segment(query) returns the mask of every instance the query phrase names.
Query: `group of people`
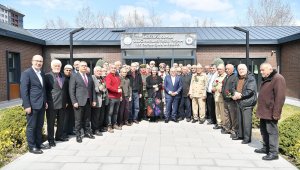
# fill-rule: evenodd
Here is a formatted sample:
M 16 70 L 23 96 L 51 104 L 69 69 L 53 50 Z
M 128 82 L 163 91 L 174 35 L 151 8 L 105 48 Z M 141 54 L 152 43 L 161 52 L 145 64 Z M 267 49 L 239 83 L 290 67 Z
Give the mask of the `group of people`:
M 58 59 L 51 60 L 51 72 L 44 74 L 41 69 L 43 64 L 43 56 L 35 55 L 32 59 L 32 67 L 24 71 L 21 76 L 21 95 L 23 102 L 23 106 L 27 114 L 27 126 L 26 133 L 30 152 L 38 154 L 44 153 L 41 149 L 48 149 L 56 146 L 55 141 L 68 141 L 68 135 L 76 135 L 76 141 L 81 144 L 83 137 L 94 139 L 94 135 L 101 136 L 103 132 L 112 133 L 116 130 L 122 130 L 122 126 L 131 126 L 142 120 L 156 122 L 162 119 L 166 124 L 170 121 L 177 122 L 184 120 L 188 122 L 214 124 L 213 129 L 221 129 L 221 134 L 229 134 L 233 140 L 242 140 L 242 144 L 251 143 L 252 115 L 253 108 L 258 100 L 257 114 L 261 121 L 261 131 L 264 142 L 264 147 L 254 152 L 268 154 L 262 158 L 268 160 L 278 159 L 278 130 L 277 125 L 285 97 L 284 93 L 285 85 L 284 78 L 274 70 L 269 63 L 263 63 L 260 68 L 263 79 L 260 93 L 257 101 L 257 89 L 256 80 L 245 64 L 238 64 L 236 73 L 233 64 L 208 65 L 204 67 L 200 64 L 183 66 L 185 65 L 174 63 L 172 67 L 160 62 L 157 68 L 154 60 L 147 64 L 131 63 L 131 65 L 124 65 L 119 61 L 112 63 L 105 63 L 101 66 L 95 66 L 92 74 L 85 61 L 75 61 L 73 65 L 66 65 L 62 70 L 62 64 Z M 44 114 L 46 110 L 48 141 L 50 146 L 42 144 L 42 129 L 44 122 Z M 57 125 L 55 135 L 54 130 L 55 121 Z

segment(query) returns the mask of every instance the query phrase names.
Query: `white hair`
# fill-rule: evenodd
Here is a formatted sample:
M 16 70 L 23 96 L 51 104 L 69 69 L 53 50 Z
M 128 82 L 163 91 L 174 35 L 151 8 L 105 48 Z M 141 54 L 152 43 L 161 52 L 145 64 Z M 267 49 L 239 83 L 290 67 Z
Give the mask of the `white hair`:
M 94 73 L 99 70 L 101 71 L 103 69 L 99 66 L 95 66 L 93 70 L 94 72 Z
M 248 69 L 246 65 L 244 64 L 239 64 L 238 67 L 238 69 L 242 68 L 247 71 L 248 71 Z
M 60 60 L 56 59 L 55 59 L 51 61 L 51 68 L 55 66 L 53 65 L 55 65 L 59 64 L 61 67 L 62 64 Z

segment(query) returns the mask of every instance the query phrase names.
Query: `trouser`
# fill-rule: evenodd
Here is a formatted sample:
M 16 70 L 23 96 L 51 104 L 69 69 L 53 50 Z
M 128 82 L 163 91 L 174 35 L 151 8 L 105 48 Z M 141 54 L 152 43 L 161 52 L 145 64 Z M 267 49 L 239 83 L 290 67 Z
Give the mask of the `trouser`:
M 28 145 L 29 148 L 31 149 L 35 147 L 37 147 L 39 148 L 42 143 L 42 131 L 44 123 L 45 110 L 45 106 L 41 106 L 43 107 L 40 109 L 32 109 L 31 113 L 30 114 L 26 114 L 27 124 L 26 130 L 26 134 Z
M 90 133 L 91 133 L 90 121 L 91 115 L 91 108 L 90 101 L 88 98 L 85 106 L 79 106 L 78 108 L 74 108 L 75 118 L 75 132 L 77 136 L 80 136 L 81 134 L 81 128 L 83 128 L 85 134 Z
M 93 131 L 100 130 L 100 119 L 101 111 L 101 107 L 94 107 L 92 108 L 91 121 L 91 127 Z
M 146 99 L 144 94 L 140 99 L 139 97 L 139 114 L 138 118 L 141 120 L 146 118 L 146 114 L 145 103 Z
M 55 135 L 55 139 L 58 139 L 63 138 L 63 133 L 64 117 L 65 113 L 64 109 L 53 109 L 53 106 L 51 105 L 48 106 L 50 107 L 46 110 L 47 126 L 47 137 L 49 142 L 54 142 L 54 131 L 55 119 L 57 119 L 57 127 Z
M 64 120 L 63 135 L 65 137 L 69 134 L 73 133 L 75 121 L 74 114 L 74 112 L 72 104 L 69 104 L 65 110 L 64 108 Z
M 199 120 L 203 120 L 205 117 L 206 101 L 201 98 L 203 97 L 193 97 L 192 100 L 193 115 L 193 119 L 196 120 L 201 119 Z
M 170 97 L 165 99 L 166 100 L 166 104 L 165 119 L 168 120 L 169 120 L 169 119 L 171 115 L 171 119 L 175 120 L 177 115 L 178 106 L 178 102 L 179 102 L 178 98 L 174 97 Z
M 239 124 L 238 124 L 237 109 L 237 105 L 235 101 L 231 100 L 229 101 L 224 101 L 224 127 L 227 131 L 234 132 L 238 132 Z
M 128 121 L 129 117 L 129 99 L 128 97 L 124 97 L 120 103 L 118 115 L 117 119 L 117 123 L 120 125 L 124 125 L 123 124 Z
M 120 99 L 109 99 L 109 111 L 107 117 L 107 122 L 108 126 L 111 126 L 116 124 L 117 123 L 117 119 L 120 102 Z
M 215 109 L 217 124 L 220 126 L 222 126 L 224 122 L 224 102 L 222 101 L 216 101 L 215 104 Z
M 251 141 L 252 131 L 252 115 L 253 107 L 248 107 L 244 108 L 239 106 L 238 109 L 238 124 L 239 122 L 238 134 L 241 139 L 242 137 L 244 141 Z
M 268 154 L 269 152 L 274 154 L 278 154 L 279 148 L 279 143 L 278 126 L 278 121 L 276 120 L 272 120 L 260 119 L 260 130 L 263 140 L 263 146 L 266 150 Z
M 214 124 L 216 124 L 217 120 L 216 121 L 215 105 L 214 95 L 211 93 L 207 92 L 207 97 L 206 102 L 208 117 L 212 120 L 210 121 Z
M 106 103 L 104 99 L 102 102 L 102 107 L 100 109 L 100 114 L 101 112 L 100 117 L 99 123 L 100 129 L 104 129 L 102 128 L 107 127 L 108 123 L 107 122 L 107 118 L 109 110 L 109 104 L 105 105 Z
M 182 97 L 180 101 L 179 110 L 178 108 L 179 112 L 179 117 L 184 118 L 191 118 L 191 99 L 188 97 Z
M 139 111 L 139 93 L 134 91 L 132 93 L 131 110 L 130 108 L 131 116 L 130 118 L 132 121 L 137 120 Z

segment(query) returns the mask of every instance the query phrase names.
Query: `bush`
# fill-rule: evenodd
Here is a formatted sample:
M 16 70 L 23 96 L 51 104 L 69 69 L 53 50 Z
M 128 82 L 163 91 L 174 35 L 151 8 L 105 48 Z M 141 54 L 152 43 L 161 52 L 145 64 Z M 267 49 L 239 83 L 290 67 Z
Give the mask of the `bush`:
M 256 105 L 253 110 L 252 117 L 252 128 L 259 128 L 260 126 L 260 120 L 256 115 L 256 113 L 257 105 Z
M 0 110 L 0 167 L 4 165 L 6 162 L 10 160 L 15 153 L 18 153 L 26 151 L 26 132 L 25 134 L 26 126 L 26 116 L 24 111 L 22 107 L 18 106 L 19 107 L 15 107 L 7 109 Z
M 296 113 L 288 117 L 279 123 L 279 137 L 280 135 L 279 142 L 280 152 L 283 154 L 288 156 L 294 159 L 297 165 L 298 164 L 299 166 L 300 162 L 300 130 L 299 132 L 300 126 L 300 113 Z

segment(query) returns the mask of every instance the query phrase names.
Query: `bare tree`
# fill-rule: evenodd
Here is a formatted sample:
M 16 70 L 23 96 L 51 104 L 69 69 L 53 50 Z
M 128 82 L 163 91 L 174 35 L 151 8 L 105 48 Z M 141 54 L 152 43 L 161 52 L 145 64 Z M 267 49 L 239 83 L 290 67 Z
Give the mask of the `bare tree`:
M 154 27 L 159 26 L 161 26 L 162 22 L 162 20 L 160 16 L 156 13 L 153 7 L 152 8 L 149 18 L 150 16 L 149 20 L 150 18 L 150 26 Z
M 248 8 L 248 24 L 251 26 L 276 26 L 293 25 L 294 23 L 294 15 L 289 4 L 285 3 L 281 0 L 260 0 L 258 4 L 254 6 L 252 1 Z
M 96 27 L 95 20 L 96 22 L 96 18 L 94 14 L 90 9 L 90 7 L 83 7 L 78 13 L 78 14 L 76 18 L 76 25 L 79 27 L 91 28 L 95 28 Z
M 68 22 L 64 20 L 60 17 L 57 17 L 56 20 L 52 19 L 48 20 L 46 20 L 45 28 L 48 29 L 58 29 L 69 28 L 70 26 Z
M 117 12 L 117 11 L 114 10 L 109 17 L 111 24 L 112 27 L 114 28 L 118 28 L 120 25 L 120 20 L 119 22 L 120 17 Z
M 99 11 L 96 17 L 95 24 L 96 27 L 99 28 L 103 28 L 107 27 L 108 23 L 107 25 L 107 17 L 104 12 Z
M 202 22 L 201 26 L 204 27 L 212 27 L 216 26 L 216 25 L 213 19 L 211 18 L 209 19 L 205 18 Z

